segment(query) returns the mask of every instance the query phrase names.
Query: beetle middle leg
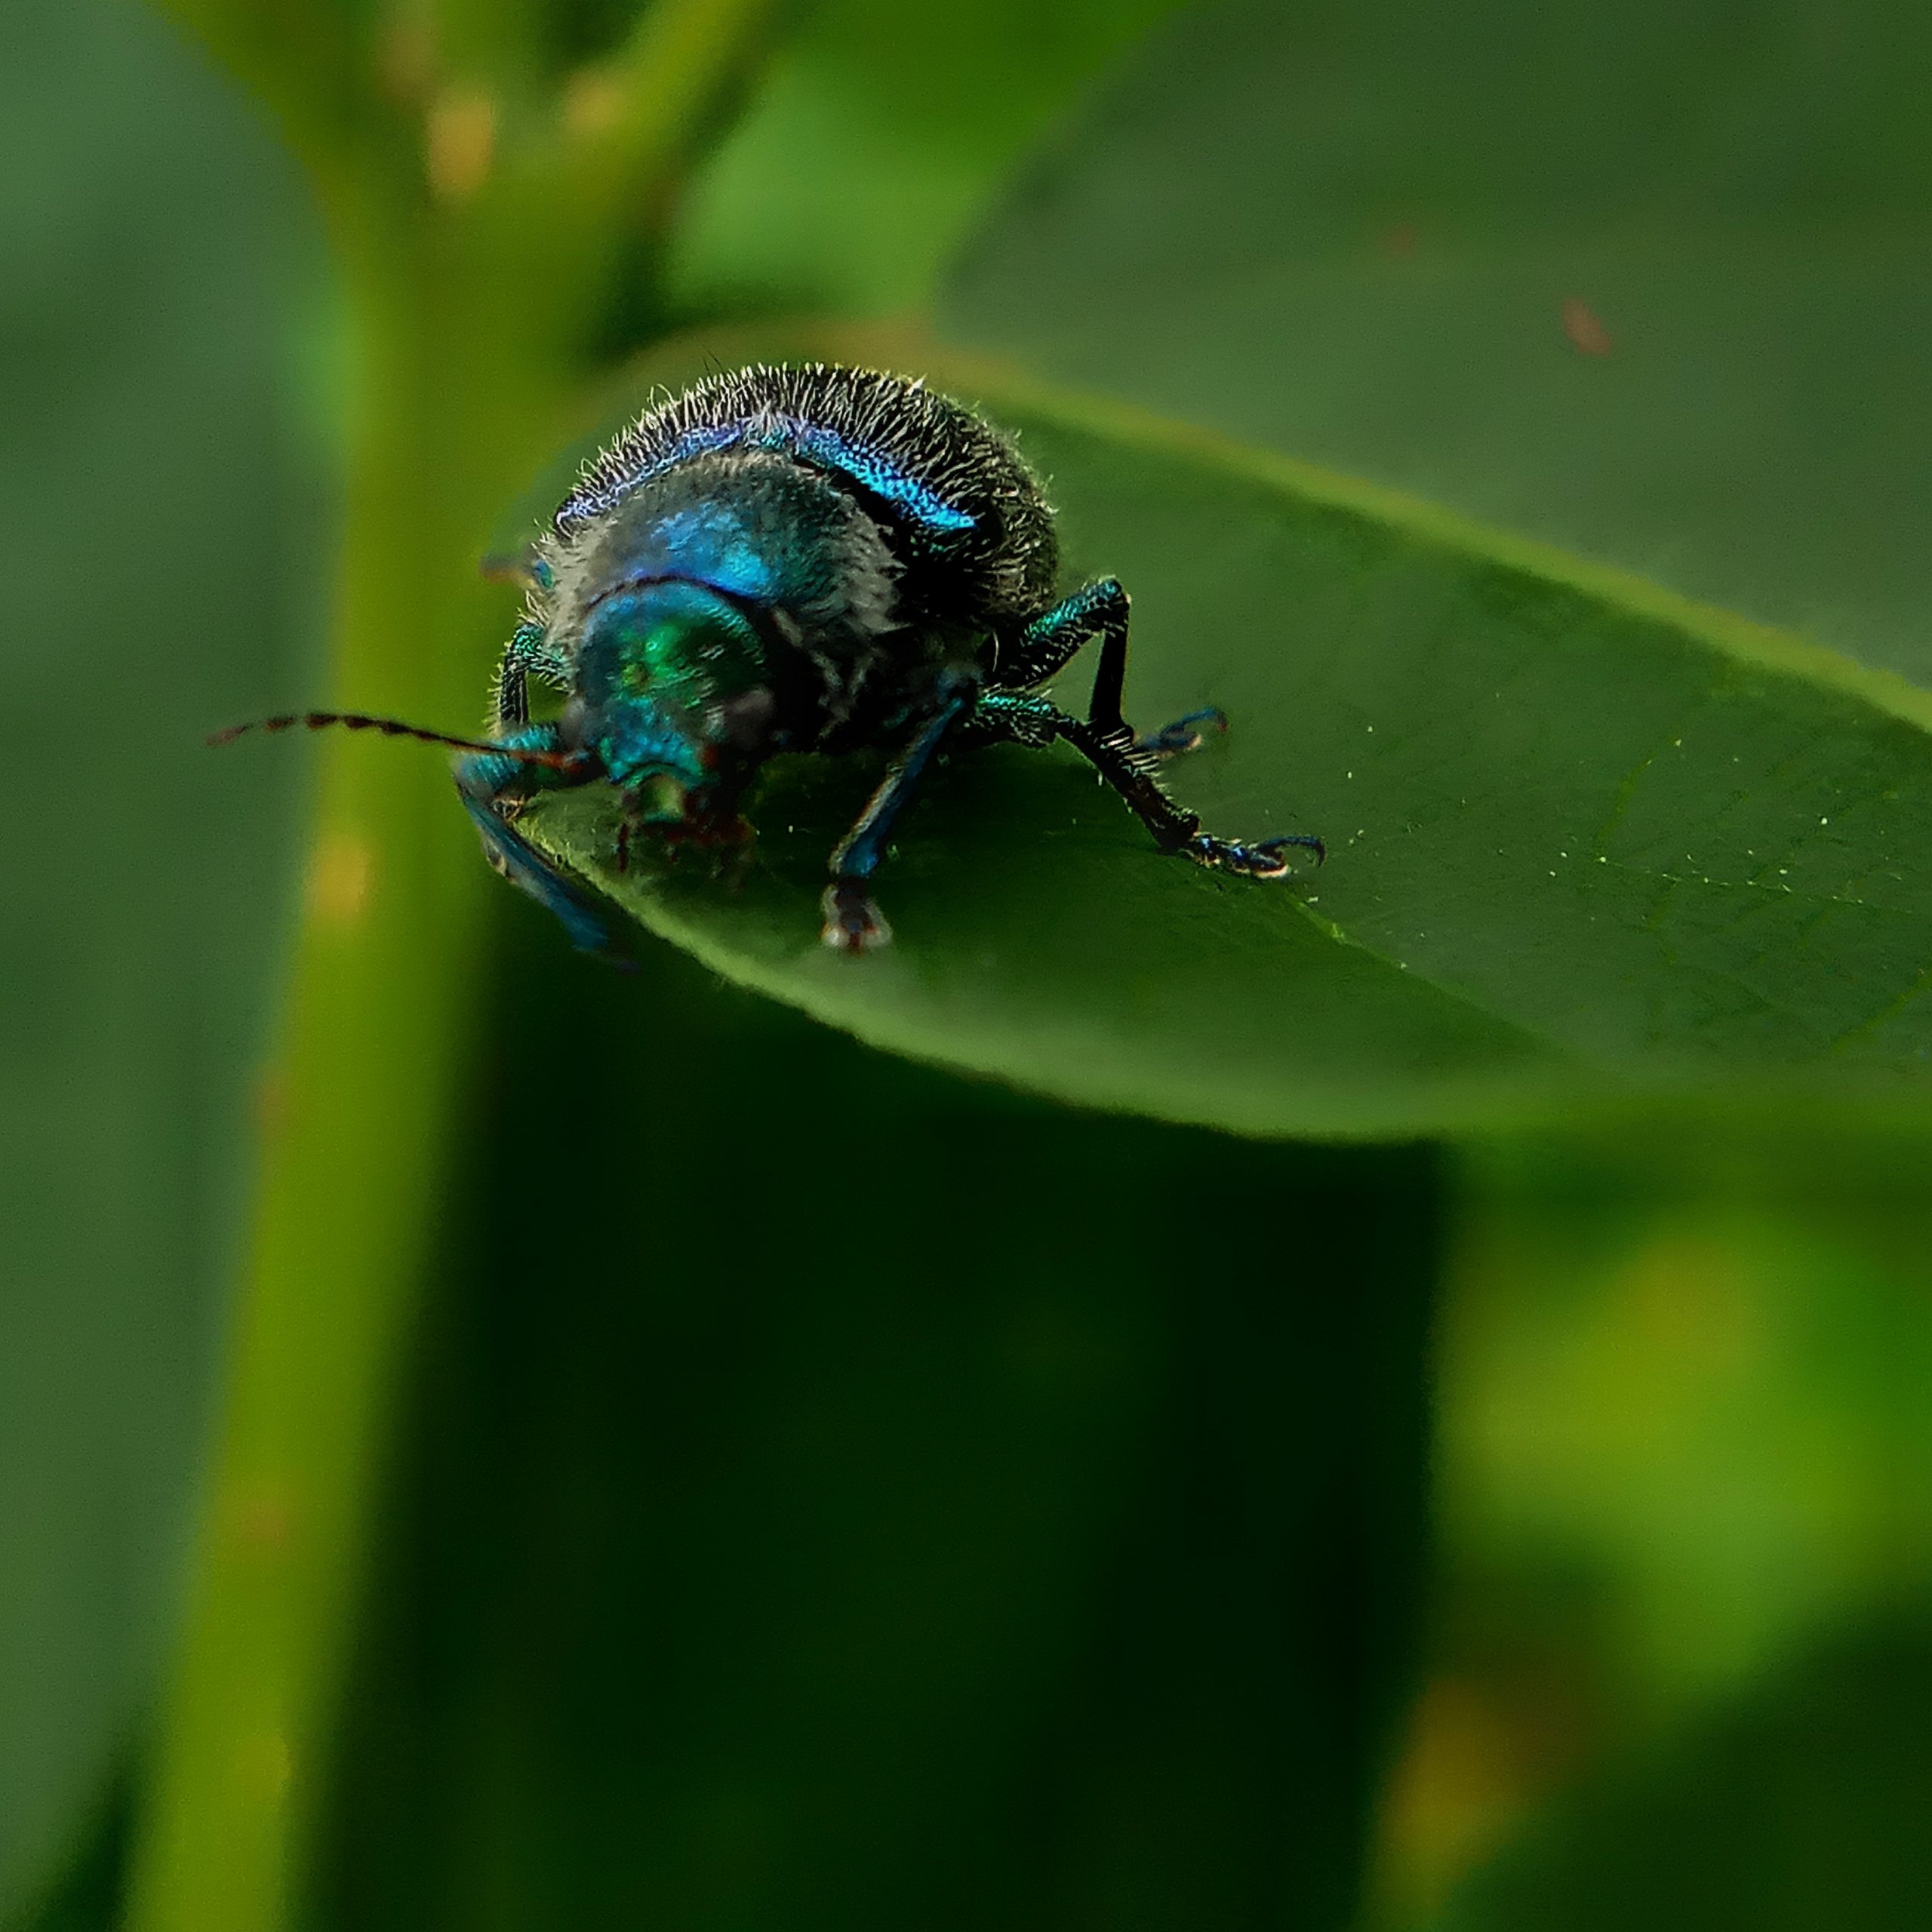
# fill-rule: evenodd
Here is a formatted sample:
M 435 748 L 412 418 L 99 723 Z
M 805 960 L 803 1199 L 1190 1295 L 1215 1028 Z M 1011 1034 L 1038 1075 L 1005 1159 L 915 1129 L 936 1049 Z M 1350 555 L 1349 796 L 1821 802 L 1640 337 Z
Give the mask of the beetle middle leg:
M 1094 635 L 1126 636 L 1131 607 L 1129 595 L 1117 579 L 1106 577 L 1085 585 L 1032 621 L 1011 646 L 998 652 L 992 674 L 1001 688 L 1029 690 L 1054 677 Z

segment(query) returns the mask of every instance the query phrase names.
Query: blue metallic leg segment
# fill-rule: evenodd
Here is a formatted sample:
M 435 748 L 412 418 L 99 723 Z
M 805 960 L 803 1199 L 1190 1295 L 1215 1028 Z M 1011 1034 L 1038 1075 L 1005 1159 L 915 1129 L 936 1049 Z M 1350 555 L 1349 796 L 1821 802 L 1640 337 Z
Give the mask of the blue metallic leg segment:
M 995 666 L 998 684 L 1004 690 L 1028 690 L 1054 677 L 1097 632 L 1109 638 L 1118 634 L 1124 649 L 1131 608 L 1128 593 L 1116 579 L 1103 578 L 1087 585 L 1035 620 L 1022 633 L 1011 656 L 1002 651 Z M 1117 688 L 1112 695 L 1117 709 L 1121 694 Z
M 1137 741 L 1137 750 L 1163 758 L 1199 749 L 1209 733 L 1223 734 L 1229 728 L 1227 715 L 1218 707 L 1210 706 L 1191 712 Z
M 576 947 L 627 964 L 614 946 L 608 924 L 586 894 L 542 855 L 514 829 L 510 815 L 534 791 L 580 784 L 603 775 L 593 761 L 586 758 L 580 771 L 560 772 L 481 752 L 455 761 L 455 778 L 460 797 L 480 835 L 485 858 L 498 873 L 537 901 L 561 921 Z M 566 751 L 556 725 L 543 724 L 503 735 L 506 750 Z
M 1044 697 L 1001 690 L 984 692 L 961 727 L 961 735 L 977 743 L 1014 743 L 1037 749 L 1049 746 L 1061 735 L 1069 715 Z
M 1037 619 L 1022 634 L 1014 663 L 998 667 L 1001 689 L 1027 690 L 1054 676 L 1097 632 L 1102 638 L 1102 651 L 1088 711 L 1091 721 L 1103 730 L 1123 725 L 1124 679 L 1131 601 L 1117 580 L 1103 577 L 1083 587 Z M 1136 742 L 1138 750 L 1164 758 L 1200 747 L 1208 731 L 1226 731 L 1228 717 L 1219 707 L 1209 706 L 1195 711 Z
M 520 625 L 507 644 L 497 671 L 494 687 L 494 712 L 498 734 L 516 731 L 529 723 L 528 681 L 531 676 L 554 688 L 568 689 L 571 681 L 571 666 L 548 646 L 544 627 L 532 622 Z
M 889 770 L 858 820 L 829 861 L 833 881 L 823 894 L 822 941 L 834 950 L 859 953 L 888 944 L 891 932 L 869 894 L 869 881 L 884 857 L 896 823 L 916 792 L 919 783 L 943 738 L 974 708 L 974 694 L 964 691 L 946 700 Z

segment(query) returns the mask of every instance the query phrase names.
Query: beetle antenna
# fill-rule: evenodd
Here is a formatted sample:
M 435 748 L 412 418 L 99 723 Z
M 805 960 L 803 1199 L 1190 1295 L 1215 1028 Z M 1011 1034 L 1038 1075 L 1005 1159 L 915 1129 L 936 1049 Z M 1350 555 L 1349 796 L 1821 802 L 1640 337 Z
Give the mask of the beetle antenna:
M 210 747 L 223 746 L 252 731 L 270 734 L 298 728 L 315 731 L 334 727 L 354 731 L 374 730 L 387 736 L 406 737 L 461 751 L 497 755 L 515 761 L 561 771 L 576 769 L 583 761 L 584 754 L 518 748 L 486 740 L 444 734 L 392 719 L 358 713 L 313 711 L 303 713 L 278 715 L 228 727 L 209 734 L 205 742 Z

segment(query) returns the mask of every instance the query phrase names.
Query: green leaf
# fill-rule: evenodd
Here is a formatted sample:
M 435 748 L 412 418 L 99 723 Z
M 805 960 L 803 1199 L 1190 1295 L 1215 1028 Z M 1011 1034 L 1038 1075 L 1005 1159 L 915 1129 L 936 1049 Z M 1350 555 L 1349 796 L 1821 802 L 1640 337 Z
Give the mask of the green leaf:
M 1052 477 L 1076 568 L 1119 572 L 1136 597 L 1129 714 L 1145 728 L 1211 701 L 1232 715 L 1229 738 L 1171 768 L 1173 787 L 1217 829 L 1243 835 L 1313 829 L 1330 841 L 1327 869 L 1289 885 L 1227 879 L 1166 857 L 1074 757 L 1001 748 L 959 760 L 907 822 L 881 887 L 896 946 L 862 960 L 827 955 L 816 942 L 825 857 L 862 800 L 872 774 L 824 761 L 774 770 L 752 807 L 760 863 L 741 894 L 642 862 L 616 875 L 608 798 L 589 792 L 548 801 L 528 821 L 538 841 L 717 969 L 881 1044 L 1084 1102 L 1260 1133 L 1358 1134 L 1436 1130 L 1594 1094 L 1769 1077 L 1897 1075 L 1932 1047 L 1932 1011 L 1919 995 L 1932 944 L 1932 888 L 1915 860 L 1932 836 L 1932 700 L 1807 645 L 1368 488 L 1127 414 L 991 385 L 989 404 Z
M 1740 8 L 1717 0 L 1629 0 L 1611 8 L 1487 0 L 1461 7 L 1241 0 L 1192 9 L 1164 26 L 1065 139 L 1041 158 L 957 269 L 940 310 L 949 340 L 1022 356 L 1037 371 L 1404 489 L 1931 682 L 1932 440 L 1932 120 L 1923 110 L 1932 16 L 1870 0 Z

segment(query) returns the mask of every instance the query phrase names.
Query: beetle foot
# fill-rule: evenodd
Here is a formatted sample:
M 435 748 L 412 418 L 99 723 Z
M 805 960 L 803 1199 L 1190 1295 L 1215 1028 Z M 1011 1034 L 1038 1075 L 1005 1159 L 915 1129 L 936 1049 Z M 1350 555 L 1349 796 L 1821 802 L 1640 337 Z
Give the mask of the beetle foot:
M 1177 849 L 1182 854 L 1204 866 L 1259 878 L 1277 878 L 1287 875 L 1292 869 L 1286 853 L 1291 848 L 1312 851 L 1317 866 L 1326 862 L 1325 844 L 1313 835 L 1284 835 L 1257 841 L 1247 842 L 1223 839 L 1200 833 L 1186 840 Z
M 861 881 L 840 880 L 826 888 L 822 903 L 824 921 L 820 935 L 823 944 L 833 951 L 857 955 L 880 949 L 891 943 L 891 930 Z
M 1136 750 L 1163 758 L 1199 749 L 1210 733 L 1223 734 L 1229 728 L 1227 715 L 1217 706 L 1208 706 L 1186 715 L 1137 741 Z

